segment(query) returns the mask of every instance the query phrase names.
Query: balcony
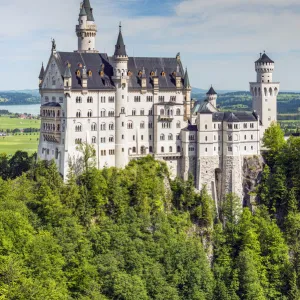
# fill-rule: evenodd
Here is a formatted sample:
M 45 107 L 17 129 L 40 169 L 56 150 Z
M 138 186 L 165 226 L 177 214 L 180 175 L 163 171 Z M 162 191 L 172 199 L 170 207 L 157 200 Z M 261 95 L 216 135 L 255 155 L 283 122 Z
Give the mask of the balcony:
M 165 121 L 172 122 L 174 118 L 173 116 L 161 115 L 160 115 L 158 119 L 160 121 Z

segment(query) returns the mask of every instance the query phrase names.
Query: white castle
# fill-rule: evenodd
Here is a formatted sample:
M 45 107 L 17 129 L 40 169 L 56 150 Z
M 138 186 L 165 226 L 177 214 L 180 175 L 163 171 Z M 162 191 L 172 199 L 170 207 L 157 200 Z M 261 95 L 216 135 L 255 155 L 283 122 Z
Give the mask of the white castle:
M 279 91 L 279 83 L 272 82 L 274 63 L 265 53 L 254 63 L 257 76 L 256 82 L 250 82 L 250 90 L 253 97 L 253 113 L 241 112 L 221 112 L 216 107 L 217 94 L 211 86 L 203 103 L 193 103 L 191 99 L 191 87 L 187 70 L 183 69 L 180 54 L 173 58 L 130 57 L 127 55 L 120 25 L 119 33 L 113 56 L 98 52 L 95 47 L 97 28 L 89 0 L 84 0 L 80 7 L 79 22 L 76 28 L 78 40 L 78 50 L 71 52 L 58 52 L 54 40 L 51 54 L 46 70 L 42 67 L 39 78 L 39 85 L 41 97 L 41 129 L 38 155 L 41 160 L 55 160 L 62 177 L 67 177 L 70 159 L 79 155 L 77 145 L 83 142 L 93 144 L 96 151 L 97 168 L 110 167 L 124 168 L 130 160 L 136 159 L 149 155 L 166 162 L 173 177 L 177 176 L 187 179 L 190 173 L 194 176 L 196 188 L 201 189 L 205 184 L 215 200 L 220 200 L 226 192 L 233 192 L 242 196 L 242 168 L 244 157 L 260 155 L 261 138 L 264 131 L 277 116 L 277 95 Z

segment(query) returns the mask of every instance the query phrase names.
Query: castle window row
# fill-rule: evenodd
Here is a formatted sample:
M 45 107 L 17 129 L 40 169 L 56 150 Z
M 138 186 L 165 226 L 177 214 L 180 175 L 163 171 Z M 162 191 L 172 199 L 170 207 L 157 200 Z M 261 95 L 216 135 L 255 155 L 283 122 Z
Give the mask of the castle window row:
M 171 123 L 169 122 L 163 122 L 162 124 L 162 128 L 165 129 L 166 128 L 170 129 L 171 127 Z
M 195 135 L 189 135 L 189 139 L 190 141 L 194 141 L 195 139 Z M 207 141 L 207 136 L 206 139 Z
M 134 102 L 141 102 L 141 97 L 139 96 L 134 96 Z
M 147 102 L 153 102 L 153 96 L 147 96 L 146 99 Z
M 47 117 L 60 117 L 60 110 L 56 111 L 56 115 L 54 110 L 43 110 L 42 112 L 42 116 Z
M 277 96 L 278 94 L 278 89 L 275 87 L 273 90 L 271 86 L 268 90 L 266 87 L 263 90 L 264 97 L 265 96 L 274 96 L 272 95 Z M 256 88 L 258 87 L 253 88 L 252 86 L 251 90 L 251 94 L 255 96 L 260 96 L 262 95 L 262 91 L 260 87 Z M 261 81 L 264 82 L 264 80 Z
M 46 131 L 58 131 L 59 133 L 60 129 L 60 124 L 54 125 L 56 124 L 53 124 L 43 123 L 43 130 Z
M 214 129 L 216 129 L 218 127 L 218 129 L 221 129 L 221 124 L 214 124 Z M 217 125 L 218 125 L 219 126 L 217 126 Z M 207 130 L 207 127 L 206 128 Z
M 170 101 L 172 102 L 176 102 L 176 96 L 170 96 Z
M 164 102 L 165 97 L 163 96 L 159 96 L 158 100 L 160 101 L 158 102 Z

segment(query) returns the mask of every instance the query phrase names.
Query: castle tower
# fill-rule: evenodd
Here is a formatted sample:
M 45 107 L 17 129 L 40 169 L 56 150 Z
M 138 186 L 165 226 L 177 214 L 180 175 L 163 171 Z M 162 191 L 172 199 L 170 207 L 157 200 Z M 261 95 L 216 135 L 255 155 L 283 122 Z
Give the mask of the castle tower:
M 91 8 L 90 1 L 88 0 L 84 0 L 83 4 L 82 2 L 80 7 L 79 20 L 78 18 L 79 23 L 76 27 L 76 32 L 78 39 L 78 52 L 96 53 L 98 52 L 95 47 L 95 43 L 97 30 L 97 27 L 94 20 L 93 13 L 93 9 Z
M 183 85 L 184 85 L 184 97 L 185 95 L 184 108 L 185 108 L 184 111 L 185 111 L 184 118 L 185 120 L 189 120 L 191 117 L 191 94 L 192 88 L 189 79 L 187 68 L 186 68 Z
M 121 168 L 125 167 L 127 165 L 128 161 L 127 126 L 127 113 L 128 85 L 128 58 L 122 34 L 122 28 L 120 23 L 119 30 L 119 34 L 117 42 L 113 59 L 114 63 L 114 74 L 113 79 L 115 83 L 116 89 L 115 113 L 116 117 L 116 125 L 115 142 L 116 140 L 115 151 L 116 167 Z
M 207 93 L 206 92 L 207 99 L 211 104 L 212 105 L 216 108 L 217 93 L 215 91 L 212 86 L 211 87 Z
M 274 61 L 272 60 L 265 54 L 260 54 L 260 58 L 255 62 L 255 68 L 257 75 L 256 82 L 250 82 L 250 90 L 252 97 L 252 102 L 253 110 L 255 110 L 259 116 L 262 123 L 261 138 L 264 132 L 270 125 L 272 121 L 277 121 L 277 97 L 279 90 L 280 82 L 274 82 L 272 77 L 274 69 Z

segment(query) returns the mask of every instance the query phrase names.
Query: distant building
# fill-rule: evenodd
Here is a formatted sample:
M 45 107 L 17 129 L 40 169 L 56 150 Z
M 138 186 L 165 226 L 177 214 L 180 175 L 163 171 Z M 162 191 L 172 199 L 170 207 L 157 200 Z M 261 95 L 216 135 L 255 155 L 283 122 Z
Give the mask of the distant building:
M 196 188 L 201 189 L 205 184 L 215 199 L 220 199 L 226 192 L 235 192 L 242 196 L 242 181 L 241 177 L 243 157 L 260 154 L 260 142 L 262 133 L 276 118 L 276 99 L 279 89 L 279 83 L 272 83 L 272 74 L 275 64 L 264 53 L 255 64 L 257 74 L 257 82 L 249 84 L 253 98 L 253 113 L 239 112 L 221 112 L 216 108 L 217 94 L 211 86 L 205 102 L 192 105 L 191 96 L 191 87 L 187 70 L 183 69 L 180 53 L 172 58 L 128 57 L 120 25 L 114 54 L 99 53 L 95 47 L 97 30 L 90 2 L 86 0 L 81 5 L 76 31 L 78 39 L 78 49 L 73 52 L 61 52 L 56 50 L 56 45 L 53 40 L 51 55 L 46 69 L 42 66 L 39 78 L 39 83 L 41 98 L 41 134 L 38 153 L 40 159 L 50 160 L 54 159 L 62 176 L 66 177 L 69 166 L 69 160 L 78 156 L 77 145 L 83 142 L 93 144 L 96 150 L 97 167 L 112 166 L 123 168 L 131 161 L 150 154 L 166 162 L 173 177 L 180 176 L 187 179 L 190 172 L 195 178 Z

